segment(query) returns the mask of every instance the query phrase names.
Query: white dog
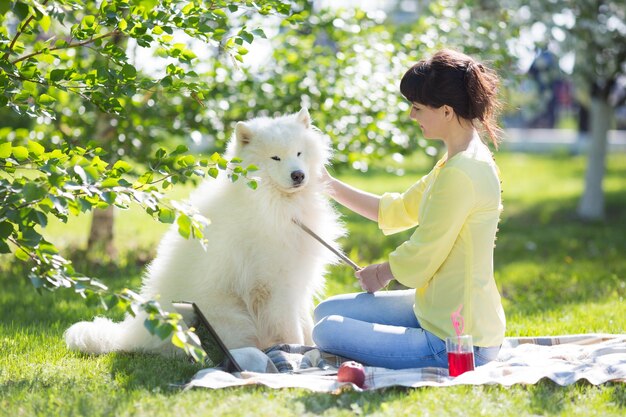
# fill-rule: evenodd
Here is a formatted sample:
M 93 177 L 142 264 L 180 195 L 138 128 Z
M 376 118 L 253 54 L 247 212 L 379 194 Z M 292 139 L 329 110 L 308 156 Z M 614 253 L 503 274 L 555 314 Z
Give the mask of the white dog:
M 314 298 L 323 288 L 325 267 L 335 260 L 334 255 L 291 221 L 294 217 L 331 243 L 344 233 L 337 214 L 324 196 L 320 173 L 330 154 L 330 140 L 311 125 L 309 112 L 303 108 L 299 113 L 275 118 L 259 118 L 237 123 L 225 157 L 240 157 L 244 164 L 254 164 L 260 169 L 253 174 L 260 178 L 258 190 L 251 190 L 243 180 L 233 183 L 223 176 L 205 182 L 192 194 L 190 202 L 212 222 L 204 231 L 209 244 L 206 252 L 195 239 L 187 240 L 180 236 L 175 224 L 159 245 L 157 255 L 144 276 L 141 295 L 148 299 L 157 299 L 166 310 L 172 311 L 170 301 L 194 301 L 208 318 L 229 349 L 252 345 L 264 349 L 278 343 L 311 344 L 312 319 L 311 314 Z M 144 326 L 145 314 L 136 317 L 128 316 L 123 322 L 115 323 L 105 318 L 96 318 L 93 322 L 77 322 L 64 333 L 69 348 L 95 354 L 116 351 L 170 351 L 172 344 L 151 335 Z

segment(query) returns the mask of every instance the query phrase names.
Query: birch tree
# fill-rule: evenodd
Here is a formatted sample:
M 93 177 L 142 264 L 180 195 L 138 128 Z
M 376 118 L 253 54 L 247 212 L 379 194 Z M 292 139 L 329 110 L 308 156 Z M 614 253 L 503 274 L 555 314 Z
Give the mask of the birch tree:
M 624 103 L 625 97 L 618 89 L 620 81 L 626 77 L 626 8 L 623 0 L 557 0 L 548 2 L 537 0 L 520 2 L 516 1 L 506 6 L 515 11 L 518 24 L 527 27 L 538 24 L 545 27 L 545 41 L 554 44 L 562 56 L 569 53 L 575 55 L 574 76 L 576 88 L 585 89 L 590 99 L 590 139 L 584 189 L 577 211 L 581 218 L 587 220 L 603 220 L 605 206 L 603 186 L 603 179 L 605 174 L 608 134 L 613 122 L 615 108 Z

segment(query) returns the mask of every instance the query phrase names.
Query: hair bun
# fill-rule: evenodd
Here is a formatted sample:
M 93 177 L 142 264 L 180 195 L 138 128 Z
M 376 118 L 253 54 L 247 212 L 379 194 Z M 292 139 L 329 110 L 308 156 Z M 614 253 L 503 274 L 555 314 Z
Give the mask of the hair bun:
M 499 105 L 497 94 L 499 79 L 496 72 L 478 62 L 471 57 L 462 53 L 450 50 L 441 50 L 428 59 L 422 59 L 406 71 L 400 83 L 400 91 L 411 103 L 418 103 L 435 108 L 447 105 L 453 108 L 457 116 L 473 122 L 477 120 L 482 124 L 496 147 L 498 139 L 497 112 Z

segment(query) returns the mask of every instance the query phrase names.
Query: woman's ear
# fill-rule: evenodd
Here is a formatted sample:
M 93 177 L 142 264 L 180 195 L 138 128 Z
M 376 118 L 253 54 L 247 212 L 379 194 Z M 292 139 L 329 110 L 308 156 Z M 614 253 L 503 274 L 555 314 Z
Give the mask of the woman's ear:
M 451 106 L 445 105 L 443 107 L 444 116 L 446 120 L 450 121 L 453 119 L 455 112 L 454 114 L 454 110 Z

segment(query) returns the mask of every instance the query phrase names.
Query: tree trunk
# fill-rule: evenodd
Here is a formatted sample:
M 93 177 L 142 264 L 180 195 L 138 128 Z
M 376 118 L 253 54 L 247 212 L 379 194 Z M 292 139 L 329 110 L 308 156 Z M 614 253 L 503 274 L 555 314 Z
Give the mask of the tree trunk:
M 594 96 L 591 101 L 590 115 L 591 117 L 590 123 L 591 127 L 590 144 L 588 151 L 587 168 L 585 178 L 585 188 L 577 210 L 578 215 L 585 220 L 603 220 L 605 213 L 605 207 L 603 185 L 603 178 L 605 173 L 606 163 L 606 157 L 608 142 L 608 132 L 612 118 L 613 109 L 605 96 Z
M 110 206 L 105 209 L 94 209 L 93 213 L 88 242 L 87 252 L 89 257 L 96 256 L 92 259 L 97 259 L 104 254 L 112 260 L 117 254 L 113 238 L 114 234 L 113 228 L 114 226 L 114 207 Z M 98 112 L 96 122 L 94 137 L 97 141 L 102 143 L 108 141 L 113 140 L 116 130 L 111 124 L 111 117 L 107 114 L 102 112 Z
M 114 242 L 114 206 L 110 206 L 105 209 L 97 209 L 93 211 L 92 221 L 88 243 L 88 256 L 94 259 L 100 259 L 104 255 L 113 260 L 117 256 L 117 251 Z
M 114 235 L 114 207 L 111 206 L 104 210 L 96 209 L 93 212 L 92 222 L 89 235 L 87 256 L 93 260 L 99 260 L 102 255 L 106 256 L 110 259 L 115 259 L 117 252 L 113 239 Z M 116 162 L 117 155 L 115 151 L 115 147 L 111 144 L 117 141 L 117 125 L 112 124 L 112 116 L 97 109 L 94 131 L 92 138 L 109 153 L 107 161 L 111 166 Z M 119 33 L 111 37 L 111 43 L 122 49 L 126 49 L 127 37 Z M 96 59 L 102 61 L 103 57 Z

